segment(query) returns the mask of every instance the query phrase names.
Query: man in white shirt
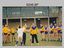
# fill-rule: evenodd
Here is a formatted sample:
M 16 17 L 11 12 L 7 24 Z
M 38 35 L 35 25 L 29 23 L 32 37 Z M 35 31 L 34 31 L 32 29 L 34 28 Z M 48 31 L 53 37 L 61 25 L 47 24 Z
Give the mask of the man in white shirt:
M 16 45 L 15 45 L 16 47 L 20 38 L 21 40 L 21 45 L 22 47 L 22 43 L 23 31 L 24 31 L 26 27 L 25 28 L 21 28 L 21 26 L 19 26 L 19 28 L 17 32 L 18 34 L 18 40 L 16 41 Z

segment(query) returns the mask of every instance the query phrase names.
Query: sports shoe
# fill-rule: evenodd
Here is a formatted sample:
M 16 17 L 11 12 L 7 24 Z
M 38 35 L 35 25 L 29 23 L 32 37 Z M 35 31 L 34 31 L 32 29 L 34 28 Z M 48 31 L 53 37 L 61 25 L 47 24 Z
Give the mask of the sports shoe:
M 39 45 L 39 43 L 36 44 Z
M 31 42 L 31 39 L 30 40 Z
M 3 43 L 4 45 L 4 40 Z
M 16 44 L 15 46 L 17 46 Z
M 44 39 L 40 40 L 43 41 L 43 40 Z
M 31 45 L 34 45 L 32 42 Z

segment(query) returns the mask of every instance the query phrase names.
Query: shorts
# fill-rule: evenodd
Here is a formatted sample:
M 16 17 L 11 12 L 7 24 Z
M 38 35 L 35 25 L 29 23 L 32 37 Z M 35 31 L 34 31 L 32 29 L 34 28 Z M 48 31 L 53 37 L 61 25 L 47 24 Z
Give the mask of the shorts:
M 61 32 L 60 32 L 61 34 L 63 33 Z
M 51 31 L 50 34 L 53 34 L 53 31 Z
M 7 35 L 7 33 L 4 33 L 4 35 Z
M 44 33 L 44 31 L 40 31 L 40 33 Z
M 45 34 L 48 34 L 48 32 L 45 32 Z
M 31 36 L 33 35 L 31 34 L 30 34 Z
M 23 36 L 23 34 L 18 34 L 18 38 L 22 38 Z
M 15 35 L 15 33 L 12 33 L 12 35 Z
M 58 30 L 58 32 L 59 34 L 61 30 Z
M 58 33 L 53 33 L 56 34 Z
M 7 35 L 10 36 L 10 34 Z

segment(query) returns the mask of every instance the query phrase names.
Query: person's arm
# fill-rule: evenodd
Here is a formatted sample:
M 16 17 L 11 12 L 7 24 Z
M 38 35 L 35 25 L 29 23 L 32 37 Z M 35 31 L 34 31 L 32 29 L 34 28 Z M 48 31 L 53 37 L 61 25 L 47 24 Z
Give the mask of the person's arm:
M 58 29 L 58 25 L 57 27 L 54 29 Z
M 37 35 L 39 31 L 37 27 L 36 31 L 37 29 Z

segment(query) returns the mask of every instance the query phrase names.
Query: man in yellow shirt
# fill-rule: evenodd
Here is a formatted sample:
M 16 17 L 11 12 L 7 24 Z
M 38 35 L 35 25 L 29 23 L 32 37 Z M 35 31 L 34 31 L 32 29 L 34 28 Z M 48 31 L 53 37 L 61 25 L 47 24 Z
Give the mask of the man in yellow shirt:
M 54 27 L 52 23 L 51 24 L 49 28 L 50 34 L 51 41 L 55 39 L 52 38 L 54 38 L 53 29 Z
M 54 40 L 55 42 L 58 34 L 57 33 L 58 26 L 55 24 L 54 25 Z
M 26 42 L 26 28 L 23 32 L 23 42 L 25 46 L 26 44 L 25 45 Z M 28 26 L 25 24 L 24 24 L 23 28 L 24 26 L 24 28 Z
M 6 39 L 5 43 L 7 43 L 7 33 L 8 29 L 6 24 L 4 28 L 3 29 L 4 38 L 3 41 L 4 44 L 4 39 Z
M 15 28 L 13 26 L 11 29 L 12 37 L 12 43 L 13 41 L 13 37 L 16 42 L 15 37 Z
M 60 41 L 60 35 L 61 27 L 61 23 L 59 23 L 58 30 L 58 40 L 56 41 Z
M 42 38 L 41 42 L 42 40 L 43 42 L 44 36 L 44 27 L 41 23 L 40 26 L 40 31 Z
M 35 44 L 34 43 L 34 37 L 36 40 L 37 45 L 39 45 L 39 43 L 37 37 L 38 29 L 35 25 L 35 23 L 33 23 L 31 28 L 30 31 L 31 33 L 32 31 L 32 44 L 31 45 Z

